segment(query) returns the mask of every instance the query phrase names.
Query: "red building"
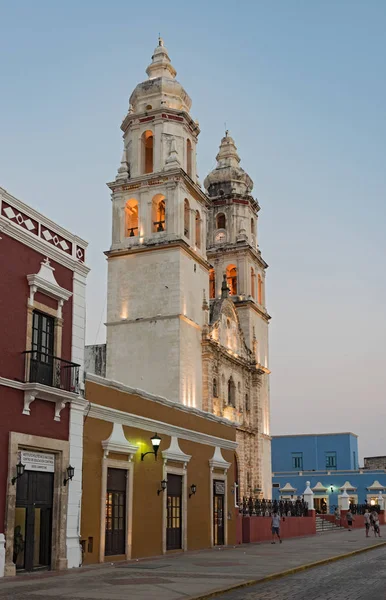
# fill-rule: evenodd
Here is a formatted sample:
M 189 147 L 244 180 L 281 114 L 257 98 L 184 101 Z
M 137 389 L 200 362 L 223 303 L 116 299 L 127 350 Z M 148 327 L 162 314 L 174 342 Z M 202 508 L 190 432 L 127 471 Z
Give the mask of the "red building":
M 16 570 L 57 569 L 79 566 L 81 559 L 79 540 L 84 408 L 86 403 L 82 394 L 85 321 L 85 286 L 88 269 L 85 264 L 86 242 L 65 230 L 0 188 L 0 575 L 14 575 Z

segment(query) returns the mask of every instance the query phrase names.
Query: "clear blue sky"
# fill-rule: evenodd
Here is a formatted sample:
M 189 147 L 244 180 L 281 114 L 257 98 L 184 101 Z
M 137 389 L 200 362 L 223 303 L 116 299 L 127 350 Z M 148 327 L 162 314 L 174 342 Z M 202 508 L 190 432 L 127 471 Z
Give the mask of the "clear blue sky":
M 361 455 L 386 454 L 386 318 L 385 234 L 386 84 L 386 4 L 383 0 L 251 1 L 142 2 L 86 0 L 17 0 L 0 0 L 0 186 L 89 241 L 88 344 L 104 340 L 104 326 L 99 327 L 105 306 L 106 268 L 103 252 L 110 244 L 110 198 L 105 182 L 114 178 L 122 149 L 120 123 L 127 109 L 129 95 L 136 84 L 146 78 L 145 72 L 160 31 L 178 75 L 193 100 L 192 115 L 199 120 L 202 132 L 198 149 L 199 171 L 201 181 L 213 166 L 225 121 L 237 144 L 243 165 L 255 182 L 254 192 L 260 203 L 260 246 L 268 263 L 267 288 L 268 308 L 273 317 L 270 330 L 272 429 L 273 434 L 352 430 L 360 435 Z

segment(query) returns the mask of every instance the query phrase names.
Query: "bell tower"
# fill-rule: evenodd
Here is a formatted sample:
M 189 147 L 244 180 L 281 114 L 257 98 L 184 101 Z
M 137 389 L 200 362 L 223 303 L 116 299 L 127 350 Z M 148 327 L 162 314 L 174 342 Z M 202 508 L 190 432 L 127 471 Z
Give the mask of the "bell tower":
M 115 180 L 107 185 L 111 190 L 113 216 L 111 248 L 108 253 L 107 350 L 107 377 L 133 387 L 200 409 L 202 397 L 201 334 L 203 323 L 202 301 L 203 289 L 208 295 L 208 278 L 209 266 L 206 256 L 206 229 L 209 201 L 197 182 L 196 163 L 196 149 L 199 127 L 190 115 L 191 99 L 178 81 L 164 42 L 160 38 L 147 71 L 148 79 L 136 86 L 130 98 L 129 110 L 121 125 L 124 146 L 121 163 Z
M 253 182 L 249 176 L 240 166 L 240 160 L 234 140 L 226 133 L 222 139 L 217 157 L 217 166 L 205 179 L 204 184 L 210 199 L 210 207 L 208 221 L 208 241 L 207 256 L 213 267 L 210 272 L 210 297 L 212 301 L 221 297 L 221 285 L 225 274 L 230 296 L 235 305 L 246 344 L 256 359 L 256 366 L 261 374 L 257 413 L 255 417 L 258 427 L 258 444 L 263 467 L 261 472 L 263 489 L 270 490 L 271 483 L 270 426 L 268 347 L 268 326 L 270 318 L 266 308 L 265 284 L 267 264 L 262 257 L 258 242 L 258 215 L 260 208 L 258 201 L 252 196 Z

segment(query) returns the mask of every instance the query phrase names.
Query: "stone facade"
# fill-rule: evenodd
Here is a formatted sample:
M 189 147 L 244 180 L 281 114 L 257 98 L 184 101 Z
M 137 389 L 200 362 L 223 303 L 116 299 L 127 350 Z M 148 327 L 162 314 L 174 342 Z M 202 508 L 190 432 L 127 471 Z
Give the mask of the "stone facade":
M 271 483 L 269 420 L 268 315 L 265 303 L 265 272 L 267 265 L 263 259 L 257 242 L 258 202 L 251 195 L 253 182 L 239 165 L 240 161 L 234 141 L 228 134 L 222 139 L 216 167 L 205 179 L 206 194 L 197 179 L 196 148 L 200 128 L 190 115 L 191 101 L 181 84 L 175 80 L 176 73 L 161 39 L 147 70 L 148 79 L 137 86 L 131 96 L 129 110 L 122 124 L 124 144 L 122 160 L 115 180 L 111 183 L 113 219 L 111 248 L 108 252 L 108 280 L 106 378 L 184 405 L 209 412 L 237 424 L 238 470 L 236 477 L 240 493 L 270 497 Z M 95 368 L 95 357 L 91 348 L 90 370 L 105 375 Z

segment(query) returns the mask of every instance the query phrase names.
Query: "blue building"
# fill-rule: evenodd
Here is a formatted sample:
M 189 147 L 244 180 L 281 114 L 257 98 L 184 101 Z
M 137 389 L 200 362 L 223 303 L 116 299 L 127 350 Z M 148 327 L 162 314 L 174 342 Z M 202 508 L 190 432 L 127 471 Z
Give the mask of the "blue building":
M 354 504 L 368 503 L 377 505 L 382 497 L 386 500 L 386 469 L 372 469 L 358 468 L 358 436 L 352 433 L 337 433 L 335 434 L 295 435 L 273 436 L 272 441 L 272 462 L 273 482 L 272 499 L 292 499 L 302 495 L 306 486 L 306 482 L 310 481 L 314 496 L 315 509 L 319 512 L 328 512 L 341 504 L 340 496 L 346 490 Z

